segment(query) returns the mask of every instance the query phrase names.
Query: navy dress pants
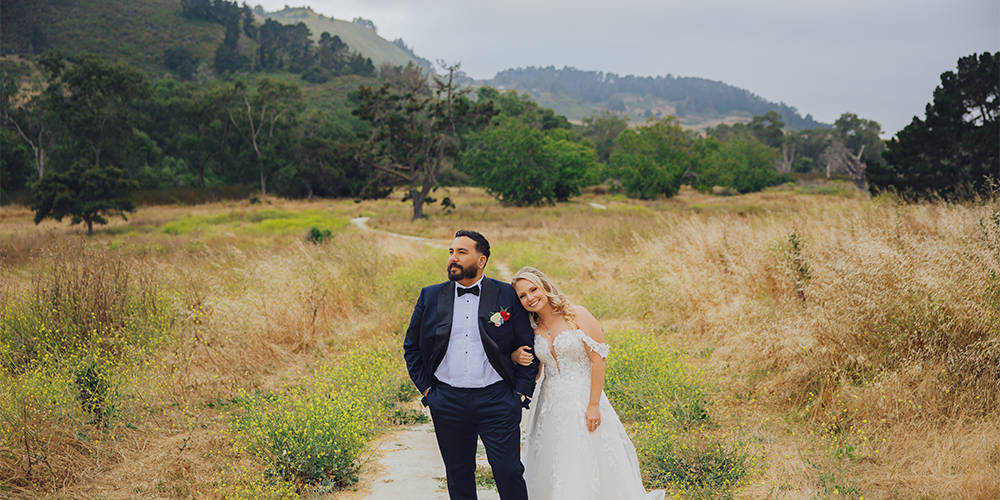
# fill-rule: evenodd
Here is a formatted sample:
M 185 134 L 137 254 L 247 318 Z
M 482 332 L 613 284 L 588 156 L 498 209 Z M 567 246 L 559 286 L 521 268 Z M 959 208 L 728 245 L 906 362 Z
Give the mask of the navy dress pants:
M 477 500 L 475 477 L 477 436 L 482 440 L 496 483 L 501 500 L 528 500 L 523 474 L 524 469 L 520 459 L 520 431 L 521 409 L 520 398 L 511 386 L 502 381 L 483 388 L 457 388 L 438 382 L 429 392 L 426 400 L 430 410 L 440 451 L 445 465 L 450 500 Z

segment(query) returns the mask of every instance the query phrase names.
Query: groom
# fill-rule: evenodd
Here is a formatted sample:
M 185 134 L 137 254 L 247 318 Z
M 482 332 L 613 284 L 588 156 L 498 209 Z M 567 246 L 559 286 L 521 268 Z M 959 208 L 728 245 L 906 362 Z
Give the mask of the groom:
M 519 449 L 522 398 L 531 397 L 538 368 L 537 361 L 528 367 L 516 365 L 510 359 L 511 353 L 521 345 L 533 346 L 533 335 L 527 316 L 511 285 L 482 276 L 490 254 L 489 242 L 478 232 L 462 230 L 457 232 L 449 251 L 447 282 L 423 288 L 413 312 L 403 345 L 405 358 L 410 377 L 424 397 L 423 404 L 429 406 L 440 450 L 445 465 L 450 500 L 477 500 L 475 479 L 477 436 L 483 441 L 501 500 L 528 500 Z

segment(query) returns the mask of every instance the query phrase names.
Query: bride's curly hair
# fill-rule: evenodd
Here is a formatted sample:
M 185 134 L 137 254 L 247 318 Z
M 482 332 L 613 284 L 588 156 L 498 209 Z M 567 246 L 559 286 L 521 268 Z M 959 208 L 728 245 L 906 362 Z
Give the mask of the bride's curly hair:
M 545 293 L 555 313 L 560 314 L 564 317 L 571 327 L 576 327 L 573 305 L 569 298 L 541 271 L 532 267 L 524 266 L 512 277 L 510 282 L 512 286 L 521 280 L 525 280 L 533 284 Z M 529 312 L 529 316 L 535 324 L 539 319 L 536 313 Z

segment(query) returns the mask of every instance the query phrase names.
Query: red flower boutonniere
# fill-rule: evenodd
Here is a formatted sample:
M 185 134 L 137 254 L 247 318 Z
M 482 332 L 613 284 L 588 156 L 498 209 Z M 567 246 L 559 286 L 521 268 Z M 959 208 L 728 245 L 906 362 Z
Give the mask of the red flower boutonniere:
M 510 315 L 506 308 L 502 308 L 500 311 L 493 313 L 489 319 L 496 327 L 499 327 L 510 318 Z

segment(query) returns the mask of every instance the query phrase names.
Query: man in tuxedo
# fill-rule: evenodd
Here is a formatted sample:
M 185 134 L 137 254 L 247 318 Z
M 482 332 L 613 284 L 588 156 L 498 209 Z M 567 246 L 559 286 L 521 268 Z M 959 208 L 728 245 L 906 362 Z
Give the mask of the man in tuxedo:
M 450 500 L 476 500 L 475 463 L 477 436 L 483 441 L 501 500 L 528 500 L 520 457 L 520 425 L 522 403 L 525 407 L 533 391 L 538 367 L 537 360 L 529 367 L 514 364 L 510 357 L 513 351 L 523 345 L 533 346 L 533 333 L 526 313 L 510 284 L 484 277 L 483 272 L 490 255 L 489 242 L 478 232 L 462 230 L 458 232 L 450 248 L 447 268 L 449 281 L 423 288 L 413 312 L 403 345 L 405 358 L 410 377 L 424 397 L 423 402 L 430 410 L 440 451 L 445 465 Z

